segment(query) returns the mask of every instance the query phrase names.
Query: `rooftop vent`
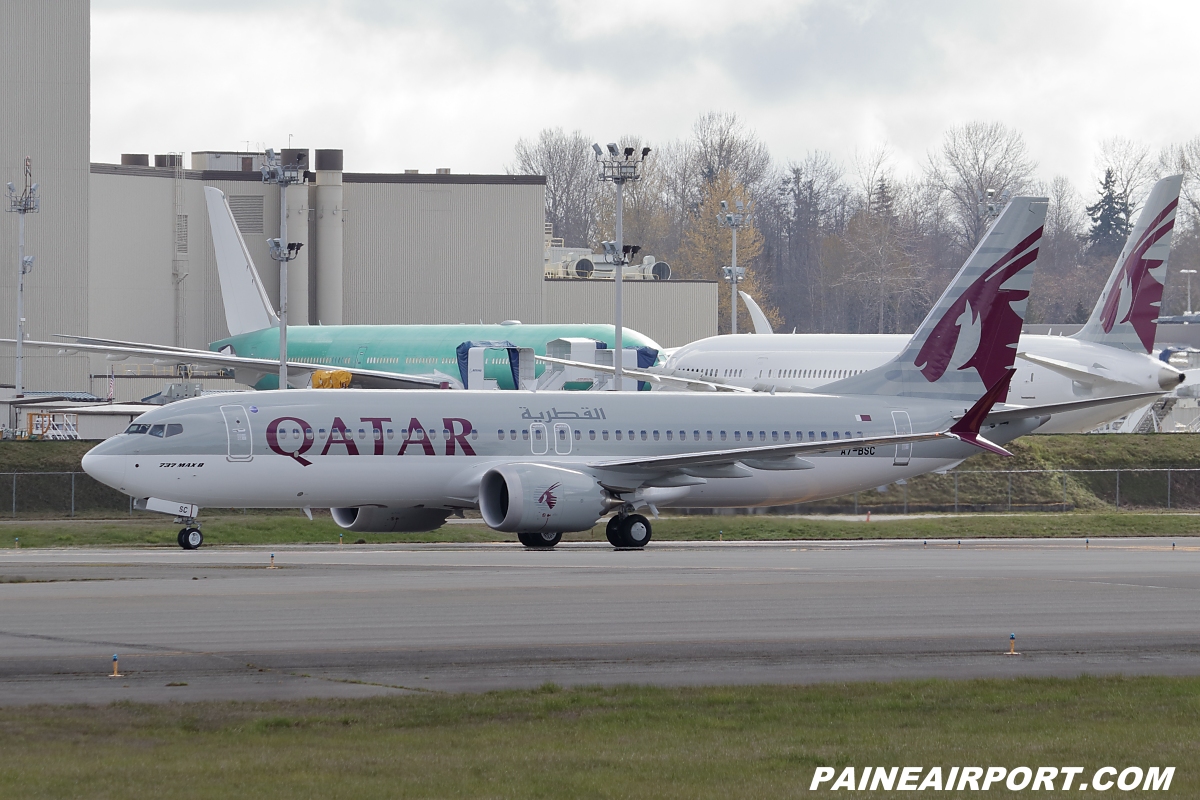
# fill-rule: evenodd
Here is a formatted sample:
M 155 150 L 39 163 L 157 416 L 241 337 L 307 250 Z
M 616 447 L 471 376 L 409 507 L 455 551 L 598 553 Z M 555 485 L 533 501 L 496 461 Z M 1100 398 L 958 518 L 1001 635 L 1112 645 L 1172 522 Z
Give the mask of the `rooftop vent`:
M 120 164 L 130 166 L 149 166 L 149 154 L 122 154 Z

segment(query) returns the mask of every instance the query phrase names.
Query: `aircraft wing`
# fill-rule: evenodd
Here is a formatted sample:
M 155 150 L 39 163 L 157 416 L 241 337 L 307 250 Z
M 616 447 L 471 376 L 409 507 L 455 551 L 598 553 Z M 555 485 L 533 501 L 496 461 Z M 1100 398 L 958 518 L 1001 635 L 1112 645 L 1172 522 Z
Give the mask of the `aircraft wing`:
M 1044 416 L 1102 406 L 1159 397 L 1168 392 L 1164 391 L 1152 391 L 1078 401 L 1025 407 L 1020 406 L 991 411 L 986 417 L 985 424 L 992 424 L 1021 419 Z
M 1010 369 L 948 429 L 941 431 L 876 436 L 740 448 L 729 450 L 625 459 L 601 460 L 589 463 L 590 467 L 613 476 L 609 479 L 602 474 L 600 483 L 616 490 L 637 487 L 658 479 L 661 485 L 686 485 L 711 477 L 749 477 L 752 473 L 746 469 L 775 470 L 810 469 L 815 465 L 799 456 L 842 450 L 876 447 L 937 440 L 957 440 L 1000 455 L 1011 456 L 1009 452 L 980 435 L 980 430 L 998 399 L 1006 392 L 1013 373 Z
M 221 352 L 135 343 L 123 343 L 117 344 L 117 340 L 98 340 L 88 341 L 87 337 L 76 337 L 70 342 L 48 342 L 25 340 L 25 346 L 70 353 L 79 352 L 102 354 L 110 360 L 124 360 L 130 358 L 148 358 L 159 364 L 198 364 L 220 368 L 244 370 L 260 376 L 276 374 L 279 368 L 279 360 L 241 356 Z M 461 388 L 460 380 L 441 373 L 414 375 L 334 365 L 322 365 L 288 361 L 289 384 L 295 385 L 296 379 L 308 380 L 312 373 L 318 370 L 336 370 L 348 372 L 352 375 L 351 387 L 356 388 L 422 389 L 435 388 Z M 0 339 L 0 344 L 15 345 L 15 339 Z
M 762 335 L 770 335 L 774 333 L 770 324 L 762 310 L 749 294 L 740 290 L 738 293 L 742 299 L 748 310 L 752 320 L 755 334 Z
M 198 356 L 210 355 L 213 351 L 165 345 L 151 344 L 104 338 L 75 336 L 59 334 L 54 334 L 55 338 L 83 344 L 129 348 L 148 348 L 158 351 L 170 351 L 180 353 L 194 354 Z M 59 348 L 70 349 L 69 345 L 60 343 Z M 0 340 L 10 342 L 14 340 Z
M 698 391 L 720 391 L 746 393 L 752 393 L 753 390 L 743 387 L 727 385 L 720 383 L 633 368 L 623 368 L 621 376 L 653 383 L 671 383 L 680 384 L 682 388 Z M 539 361 L 611 374 L 615 373 L 614 367 L 606 365 L 600 365 L 546 356 L 534 356 Z
M 813 468 L 813 464 L 798 456 L 851 449 L 960 438 L 946 431 L 924 433 L 896 434 L 848 439 L 761 446 L 675 455 L 653 456 L 625 459 L 601 460 L 588 463 L 594 469 L 659 473 L 735 465 L 741 463 L 757 469 L 780 470 Z

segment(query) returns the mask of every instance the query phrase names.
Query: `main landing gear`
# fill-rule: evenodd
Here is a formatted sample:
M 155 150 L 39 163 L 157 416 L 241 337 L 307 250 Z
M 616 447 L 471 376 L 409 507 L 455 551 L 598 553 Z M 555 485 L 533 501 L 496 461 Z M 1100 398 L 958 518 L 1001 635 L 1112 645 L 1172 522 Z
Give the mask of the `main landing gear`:
M 198 521 L 193 518 L 175 518 L 176 523 L 182 523 L 185 527 L 180 530 L 177 536 L 177 541 L 180 547 L 186 550 L 194 550 L 199 548 L 203 544 L 204 538 L 199 526 Z
M 650 542 L 652 534 L 652 528 L 648 519 L 640 514 L 618 514 L 609 519 L 606 529 L 606 535 L 610 544 L 619 549 L 643 548 Z
M 562 532 L 539 532 L 535 533 L 518 533 L 519 541 L 525 546 L 532 549 L 547 549 L 552 548 L 560 542 L 562 537 Z

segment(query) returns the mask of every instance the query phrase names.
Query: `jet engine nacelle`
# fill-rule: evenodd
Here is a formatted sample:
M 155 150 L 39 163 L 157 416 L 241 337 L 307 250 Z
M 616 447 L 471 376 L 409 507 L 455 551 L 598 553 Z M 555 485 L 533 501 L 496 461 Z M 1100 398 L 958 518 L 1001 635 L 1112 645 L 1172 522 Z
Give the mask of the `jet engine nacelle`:
M 330 508 L 333 519 L 341 528 L 356 532 L 379 533 L 421 532 L 434 530 L 442 526 L 451 512 L 444 509 L 410 508 L 382 508 L 369 507 Z
M 592 476 L 574 470 L 538 464 L 511 464 L 491 469 L 482 478 L 479 493 L 480 510 L 486 524 L 497 531 L 526 533 L 580 531 L 590 529 L 606 511 L 621 503 L 603 489 Z

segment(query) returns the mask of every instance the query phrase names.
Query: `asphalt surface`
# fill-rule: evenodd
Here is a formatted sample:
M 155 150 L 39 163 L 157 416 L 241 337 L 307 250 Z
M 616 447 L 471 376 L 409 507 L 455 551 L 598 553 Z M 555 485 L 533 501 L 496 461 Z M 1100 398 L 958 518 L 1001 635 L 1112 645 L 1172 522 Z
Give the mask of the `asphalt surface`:
M 703 684 L 1098 674 L 1200 674 L 1200 540 L 1107 539 L 1100 541 L 1008 541 L 920 542 L 655 544 L 643 551 L 614 551 L 605 545 L 565 543 L 552 552 L 528 551 L 516 545 L 431 545 L 274 548 L 276 569 L 268 569 L 270 548 L 0 550 L 0 704 L 363 696 L 430 690 L 451 691 L 601 683 Z M 113 653 L 119 655 L 122 678 L 108 678 Z M 1021 656 L 1006 656 L 1012 632 Z

